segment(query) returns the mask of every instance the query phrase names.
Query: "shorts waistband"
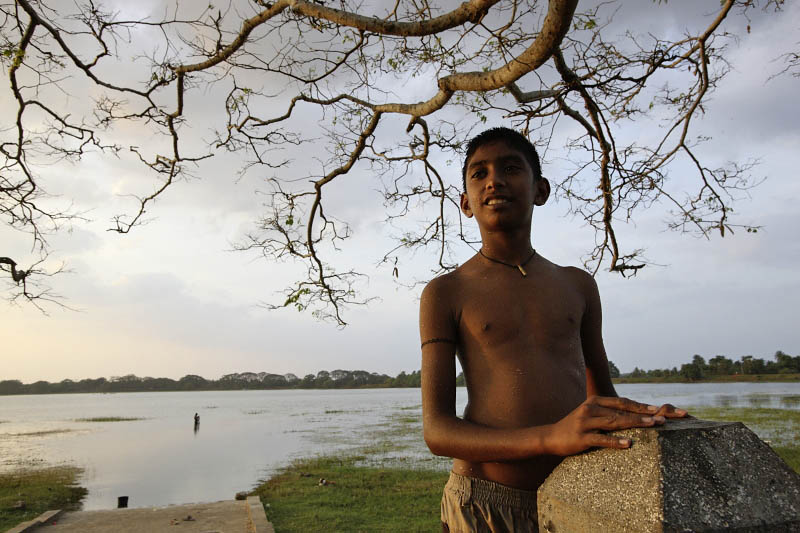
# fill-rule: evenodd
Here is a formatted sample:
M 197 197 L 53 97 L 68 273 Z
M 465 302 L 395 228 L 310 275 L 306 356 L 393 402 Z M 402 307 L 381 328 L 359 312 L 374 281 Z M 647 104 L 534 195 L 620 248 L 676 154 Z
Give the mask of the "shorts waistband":
M 444 489 L 459 495 L 459 500 L 466 501 L 472 499 L 478 502 L 511 507 L 517 509 L 535 512 L 537 507 L 536 491 L 518 489 L 487 480 L 465 476 L 452 472 Z

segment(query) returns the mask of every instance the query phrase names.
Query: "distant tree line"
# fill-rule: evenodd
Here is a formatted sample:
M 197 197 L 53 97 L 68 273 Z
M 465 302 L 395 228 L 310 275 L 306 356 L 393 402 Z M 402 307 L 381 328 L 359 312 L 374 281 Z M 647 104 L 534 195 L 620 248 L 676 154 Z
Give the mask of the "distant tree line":
M 117 377 L 75 380 L 68 379 L 53 383 L 42 381 L 26 384 L 18 380 L 8 380 L 0 381 L 0 395 L 75 393 L 96 393 L 164 391 L 223 390 L 307 389 L 356 388 L 377 388 L 420 387 L 420 374 L 418 370 L 410 373 L 402 372 L 394 377 L 384 374 L 359 370 L 334 370 L 305 375 L 301 378 L 293 374 L 254 373 L 250 372 L 228 374 L 217 380 L 208 380 L 198 375 L 187 375 L 177 380 L 166 378 L 141 377 L 131 374 Z
M 737 360 L 733 360 L 723 355 L 717 355 L 706 361 L 701 355 L 695 354 L 690 363 L 685 363 L 678 367 L 659 369 L 643 370 L 636 367 L 629 373 L 622 374 L 621 377 L 640 378 L 675 378 L 675 380 L 699 380 L 718 376 L 739 375 L 774 374 L 787 374 L 800 373 L 800 356 L 791 356 L 779 350 L 775 353 L 773 361 L 769 361 L 749 355 L 742 356 Z
M 208 380 L 198 375 L 189 374 L 177 380 L 166 378 L 141 377 L 131 374 L 117 377 L 75 380 L 67 379 L 52 383 L 45 381 L 24 384 L 18 380 L 0 380 L 0 395 L 78 393 L 98 393 L 164 391 L 237 390 L 306 389 L 385 388 L 420 388 L 420 371 L 402 372 L 395 376 L 360 370 L 339 370 L 321 371 L 316 374 L 308 374 L 301 378 L 293 374 L 254 373 L 250 372 L 227 374 L 216 380 Z M 800 356 L 793 356 L 777 351 L 772 362 L 746 355 L 735 361 L 720 354 L 706 361 L 701 355 L 694 355 L 691 363 L 682 364 L 680 368 L 643 370 L 637 367 L 631 372 L 622 374 L 613 362 L 609 360 L 609 371 L 612 378 L 648 378 L 667 379 L 676 381 L 697 380 L 717 376 L 744 374 L 783 374 L 800 373 Z M 457 377 L 456 386 L 465 386 L 463 371 Z

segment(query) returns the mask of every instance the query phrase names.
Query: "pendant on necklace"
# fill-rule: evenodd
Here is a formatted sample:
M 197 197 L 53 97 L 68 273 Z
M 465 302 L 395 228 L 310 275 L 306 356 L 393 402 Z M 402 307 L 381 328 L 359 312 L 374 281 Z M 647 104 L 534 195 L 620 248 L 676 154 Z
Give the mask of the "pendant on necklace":
M 504 265 L 511 268 L 517 268 L 520 272 L 523 277 L 527 277 L 527 273 L 523 267 L 525 265 L 533 258 L 537 251 L 534 249 L 529 257 L 525 261 L 521 263 L 516 265 L 499 260 L 486 255 L 481 247 L 479 250 L 479 254 L 488 260 L 496 263 Z

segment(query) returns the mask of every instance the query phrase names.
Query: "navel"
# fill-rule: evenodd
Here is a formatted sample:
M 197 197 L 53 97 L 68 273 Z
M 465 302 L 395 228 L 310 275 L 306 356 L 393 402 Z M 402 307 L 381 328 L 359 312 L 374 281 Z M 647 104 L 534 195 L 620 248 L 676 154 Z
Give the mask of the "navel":
M 492 325 L 488 322 L 487 322 L 483 324 L 481 329 L 484 331 L 484 332 L 489 330 L 491 326 Z

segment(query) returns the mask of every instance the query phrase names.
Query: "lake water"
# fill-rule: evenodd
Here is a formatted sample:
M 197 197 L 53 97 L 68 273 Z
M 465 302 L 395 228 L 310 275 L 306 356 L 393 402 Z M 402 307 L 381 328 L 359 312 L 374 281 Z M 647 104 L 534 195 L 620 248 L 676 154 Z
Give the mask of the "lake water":
M 423 468 L 448 469 L 450 460 L 432 457 L 422 442 L 420 389 L 364 389 L 356 390 L 300 390 L 0 396 L 0 470 L 68 463 L 85 468 L 81 484 L 89 490 L 83 509 L 115 508 L 117 496 L 128 495 L 132 507 L 230 499 L 238 491 L 247 490 L 296 458 L 379 445 L 383 441 L 393 442 L 380 460 Z M 734 383 L 730 384 L 625 384 L 616 386 L 618 394 L 653 404 L 770 407 L 800 410 L 800 383 Z M 98 417 L 134 417 L 142 420 L 115 422 L 85 422 L 77 420 Z M 466 405 L 466 390 L 459 387 L 457 397 L 459 413 Z M 193 415 L 199 413 L 201 421 L 198 430 L 194 432 Z

